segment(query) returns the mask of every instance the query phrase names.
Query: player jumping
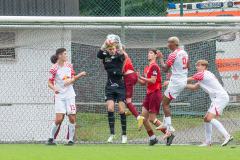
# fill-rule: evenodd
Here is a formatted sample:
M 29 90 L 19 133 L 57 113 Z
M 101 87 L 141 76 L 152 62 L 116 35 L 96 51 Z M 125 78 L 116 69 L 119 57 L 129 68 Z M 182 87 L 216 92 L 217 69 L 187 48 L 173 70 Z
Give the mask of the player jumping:
M 134 70 L 133 64 L 131 59 L 126 52 L 124 46 L 122 50 L 125 56 L 125 59 L 123 68 L 124 80 L 126 91 L 126 103 L 128 108 L 131 112 L 136 118 L 138 122 L 138 130 L 142 130 L 141 129 L 143 125 L 143 121 L 144 117 L 140 115 L 139 114 L 136 107 L 132 102 L 133 93 L 134 87 L 138 81 L 138 76 L 136 72 Z
M 161 87 L 161 75 L 160 68 L 156 62 L 156 61 L 158 57 L 158 51 L 154 49 L 150 49 L 148 53 L 148 57 L 149 65 L 145 67 L 144 72 L 144 76 L 139 76 L 139 83 L 142 85 L 146 85 L 147 89 L 147 91 L 143 104 L 142 110 L 142 114 L 144 117 L 144 126 L 149 136 L 149 145 L 153 145 L 159 142 L 155 135 L 149 122 L 150 122 L 157 127 L 161 126 L 162 123 L 157 118 L 157 114 L 159 114 L 159 111 L 162 98 Z M 164 127 L 161 131 L 165 134 L 166 129 Z
M 176 98 L 182 92 L 185 87 L 187 83 L 187 78 L 188 70 L 189 66 L 188 55 L 183 49 L 179 48 L 179 39 L 176 37 L 170 37 L 168 40 L 168 47 L 172 52 L 168 57 L 166 63 L 164 63 L 162 54 L 160 54 L 160 60 L 163 71 L 167 72 L 171 67 L 171 72 L 172 72 L 169 83 L 166 90 L 165 90 L 162 104 L 163 106 L 163 110 L 165 115 L 164 122 L 165 126 L 167 129 L 167 131 L 164 137 L 165 138 L 166 138 L 170 137 L 175 130 L 172 126 L 171 119 L 171 113 L 170 108 L 169 106 L 171 101 Z
M 224 109 L 227 105 L 229 101 L 229 97 L 227 93 L 217 79 L 214 74 L 207 70 L 208 68 L 208 61 L 204 60 L 198 60 L 196 64 L 197 73 L 193 75 L 194 76 L 188 78 L 188 82 L 194 81 L 198 81 L 197 83 L 193 84 L 187 84 L 187 88 L 192 90 L 196 90 L 200 87 L 207 93 L 209 94 L 211 100 L 211 104 L 204 118 L 205 126 L 205 138 L 206 138 L 205 142 L 201 145 L 199 146 L 211 146 L 212 126 L 212 125 L 216 127 L 221 134 L 225 137 L 225 141 L 222 144 L 222 146 L 226 146 L 229 142 L 233 140 L 233 137 L 229 134 L 221 123 L 216 118 L 221 115 Z
M 105 98 L 107 106 L 108 114 L 108 119 L 110 131 L 110 136 L 107 141 L 108 143 L 112 143 L 115 136 L 115 121 L 114 110 L 115 102 L 118 102 L 119 112 L 121 120 L 122 132 L 122 143 L 127 143 L 126 128 L 126 116 L 124 111 L 125 105 L 124 100 L 125 102 L 125 87 L 123 79 L 123 72 L 122 74 L 123 65 L 125 58 L 124 54 L 119 51 L 122 49 L 120 39 L 120 37 L 116 35 L 108 35 L 106 40 L 99 51 L 97 55 L 98 58 L 102 60 L 105 69 L 107 73 L 107 82 L 105 88 Z
M 75 132 L 76 118 L 76 114 L 75 95 L 76 97 L 72 84 L 81 77 L 85 76 L 87 72 L 82 72 L 75 76 L 74 75 L 75 73 L 72 64 L 68 63 L 67 53 L 65 48 L 60 48 L 58 49 L 57 49 L 55 54 L 51 57 L 51 61 L 53 65 L 50 70 L 51 77 L 49 79 L 48 84 L 49 88 L 53 90 L 55 95 L 55 112 L 56 114 L 55 121 L 52 125 L 51 131 L 50 133 L 50 137 L 48 140 L 48 145 L 56 145 L 55 140 L 60 128 L 60 126 L 64 118 L 64 115 L 67 114 L 69 118 L 69 122 L 70 122 L 68 126 L 69 134 L 69 139 L 67 145 L 72 145 L 74 144 L 74 140 L 73 140 Z

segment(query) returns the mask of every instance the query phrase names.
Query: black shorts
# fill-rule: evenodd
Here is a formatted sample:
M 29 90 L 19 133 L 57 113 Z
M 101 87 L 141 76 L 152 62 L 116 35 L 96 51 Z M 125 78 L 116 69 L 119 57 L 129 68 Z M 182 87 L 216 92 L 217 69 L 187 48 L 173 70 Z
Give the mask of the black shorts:
M 124 82 L 119 82 L 121 83 L 107 83 L 105 87 L 105 101 L 110 100 L 112 100 L 116 102 L 123 101 L 124 103 L 125 99 L 125 87 Z

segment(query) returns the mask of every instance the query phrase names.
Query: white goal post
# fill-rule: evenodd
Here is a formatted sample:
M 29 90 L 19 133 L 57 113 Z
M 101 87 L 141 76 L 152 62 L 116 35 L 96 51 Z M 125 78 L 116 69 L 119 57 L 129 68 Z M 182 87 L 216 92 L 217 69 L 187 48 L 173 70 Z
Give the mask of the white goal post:
M 107 23 L 112 24 L 116 23 L 121 24 L 121 23 L 148 24 L 146 23 L 153 24 L 162 24 L 171 23 L 169 24 L 178 23 L 207 23 L 211 24 L 212 23 L 216 24 L 220 23 L 231 24 L 240 23 L 240 17 L 208 17 L 63 17 L 41 16 L 0 16 L 0 23 L 3 24 L 3 23 L 10 24 L 32 24 L 30 25 L 37 24 L 56 24 L 54 23 L 63 24 L 71 24 L 92 23 L 102 23 L 100 24 Z

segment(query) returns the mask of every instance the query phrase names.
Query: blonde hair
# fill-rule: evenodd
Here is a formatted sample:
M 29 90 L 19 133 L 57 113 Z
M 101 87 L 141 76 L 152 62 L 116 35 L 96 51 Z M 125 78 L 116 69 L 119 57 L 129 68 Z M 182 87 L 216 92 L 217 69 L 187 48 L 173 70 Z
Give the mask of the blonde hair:
M 199 64 L 206 67 L 207 69 L 208 67 L 208 61 L 203 59 L 204 60 L 198 60 L 196 63 L 197 66 Z
M 169 41 L 173 41 L 178 47 L 180 42 L 178 37 L 174 36 L 172 37 L 171 37 L 167 40 Z
M 106 49 L 116 49 L 118 47 L 115 45 L 110 45 L 109 47 L 108 45 Z

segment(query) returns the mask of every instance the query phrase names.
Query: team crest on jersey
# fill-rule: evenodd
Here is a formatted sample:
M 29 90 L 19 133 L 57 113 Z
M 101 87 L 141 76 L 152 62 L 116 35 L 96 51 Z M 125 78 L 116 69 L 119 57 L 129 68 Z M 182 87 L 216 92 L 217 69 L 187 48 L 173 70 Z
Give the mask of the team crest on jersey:
M 65 75 L 64 76 L 62 79 L 62 80 L 66 80 L 70 78 L 69 76 Z
M 157 76 L 155 75 L 157 75 L 157 71 L 154 70 L 153 73 L 153 75 Z
M 115 56 L 111 56 L 111 59 L 115 59 Z
M 106 57 L 105 60 L 105 62 L 112 62 L 112 58 Z

